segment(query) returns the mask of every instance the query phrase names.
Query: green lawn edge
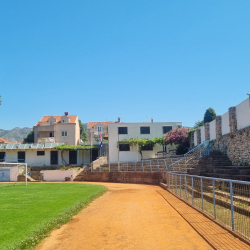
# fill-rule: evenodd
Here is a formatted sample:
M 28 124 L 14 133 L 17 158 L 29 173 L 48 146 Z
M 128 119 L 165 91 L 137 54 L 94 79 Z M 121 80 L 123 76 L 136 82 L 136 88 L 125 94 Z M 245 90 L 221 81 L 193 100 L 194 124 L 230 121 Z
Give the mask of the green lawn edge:
M 74 215 L 75 215 L 80 211 L 85 208 L 94 200 L 98 198 L 107 192 L 107 188 L 105 186 L 99 185 L 94 185 L 96 186 L 100 186 L 103 188 L 99 191 L 98 191 L 86 199 L 80 202 L 72 207 L 68 210 L 63 213 L 60 217 L 56 218 L 48 223 L 41 229 L 31 234 L 28 238 L 24 240 L 14 248 L 12 249 L 21 250 L 34 249 L 34 246 L 35 247 L 55 229 L 59 228 L 64 224 L 72 220 Z

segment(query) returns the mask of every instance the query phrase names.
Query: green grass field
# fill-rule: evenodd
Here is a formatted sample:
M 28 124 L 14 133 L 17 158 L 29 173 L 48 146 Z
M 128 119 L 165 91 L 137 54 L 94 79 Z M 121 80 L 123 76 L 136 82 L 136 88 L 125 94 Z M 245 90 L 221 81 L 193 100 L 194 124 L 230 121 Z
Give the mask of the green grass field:
M 26 186 L 22 183 L 14 186 L 6 187 L 0 187 L 0 250 L 11 249 L 28 249 L 32 248 L 40 242 L 44 237 L 48 235 L 50 231 L 69 221 L 72 217 L 74 215 L 93 200 L 105 192 L 106 188 L 102 186 L 73 183 L 30 183 Z

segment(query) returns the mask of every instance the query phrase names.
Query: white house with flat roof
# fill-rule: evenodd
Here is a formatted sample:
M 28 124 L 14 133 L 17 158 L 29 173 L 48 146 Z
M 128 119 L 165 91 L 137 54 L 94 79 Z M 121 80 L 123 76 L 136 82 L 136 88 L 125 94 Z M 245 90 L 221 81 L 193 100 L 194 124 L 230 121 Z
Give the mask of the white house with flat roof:
M 145 138 L 154 139 L 158 137 L 162 137 L 169 131 L 177 127 L 182 127 L 182 122 L 146 122 L 142 123 L 112 123 L 108 124 L 109 138 L 109 162 L 139 161 L 146 158 L 155 158 L 156 152 L 163 151 L 163 145 L 156 144 L 153 148 L 148 146 L 142 147 L 142 156 L 140 153 L 137 146 L 131 146 L 128 144 L 119 144 L 119 141 L 132 138 L 145 139 Z M 167 145 L 164 149 L 167 153 L 170 149 L 175 149 L 175 145 Z

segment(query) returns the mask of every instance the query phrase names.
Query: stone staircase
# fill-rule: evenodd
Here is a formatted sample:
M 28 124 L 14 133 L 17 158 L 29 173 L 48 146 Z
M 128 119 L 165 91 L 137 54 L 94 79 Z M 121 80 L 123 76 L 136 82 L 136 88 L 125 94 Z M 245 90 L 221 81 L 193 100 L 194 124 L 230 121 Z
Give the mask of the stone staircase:
M 250 166 L 232 166 L 232 164 L 226 155 L 211 155 L 209 156 L 203 156 L 197 163 L 195 167 L 189 167 L 188 173 L 192 175 L 198 175 L 217 178 L 227 179 L 231 179 L 245 181 L 250 181 Z

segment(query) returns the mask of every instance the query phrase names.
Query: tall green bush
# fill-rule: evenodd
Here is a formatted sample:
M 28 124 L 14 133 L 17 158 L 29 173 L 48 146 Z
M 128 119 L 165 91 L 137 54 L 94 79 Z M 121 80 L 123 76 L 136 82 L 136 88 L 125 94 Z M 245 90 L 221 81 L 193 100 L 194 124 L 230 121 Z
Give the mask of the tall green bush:
M 216 113 L 214 109 L 212 108 L 208 108 L 205 113 L 204 116 L 204 123 L 210 122 L 214 120 L 216 117 Z

